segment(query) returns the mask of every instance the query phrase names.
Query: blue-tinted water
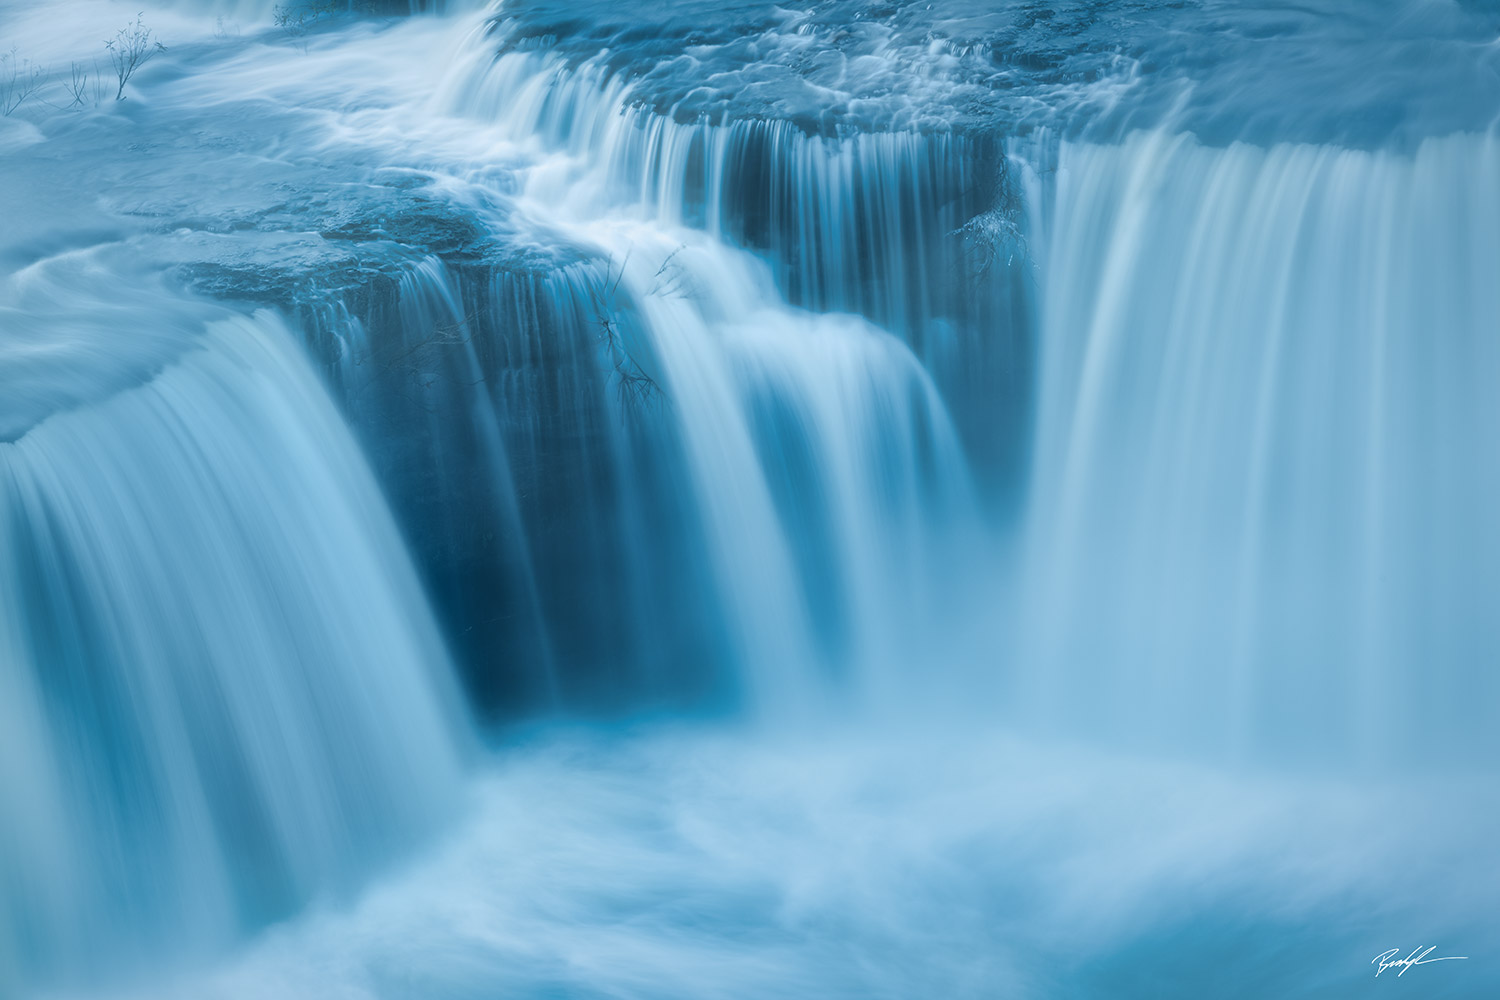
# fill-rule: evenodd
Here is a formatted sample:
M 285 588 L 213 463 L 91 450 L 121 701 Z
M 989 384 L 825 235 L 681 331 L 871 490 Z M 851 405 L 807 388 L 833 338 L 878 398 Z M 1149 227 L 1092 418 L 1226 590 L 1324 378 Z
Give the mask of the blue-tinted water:
M 0 994 L 27 997 L 1104 997 L 1493 995 L 1496 922 L 1495 734 L 1500 485 L 1492 381 L 1500 371 L 1500 11 L 1487 2 L 833 3 L 168 4 L 140 14 L 162 43 L 117 100 L 105 39 L 138 13 L 108 0 L 0 7 L 0 268 Z M 1429 948 L 1442 962 L 1381 970 L 1377 955 Z

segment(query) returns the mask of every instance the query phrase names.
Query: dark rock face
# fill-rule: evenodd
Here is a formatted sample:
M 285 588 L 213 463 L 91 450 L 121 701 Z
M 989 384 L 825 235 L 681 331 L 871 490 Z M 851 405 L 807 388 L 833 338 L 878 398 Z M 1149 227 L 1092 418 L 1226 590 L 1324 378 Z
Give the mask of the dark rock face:
M 394 507 L 480 711 L 500 718 L 560 710 L 587 712 L 669 698 L 699 702 L 723 693 L 709 654 L 713 616 L 691 611 L 710 599 L 711 586 L 691 558 L 694 514 L 684 500 L 670 427 L 652 411 L 669 404 L 626 393 L 602 343 L 596 294 L 604 275 L 591 261 L 538 269 L 494 239 L 476 239 L 471 223 L 419 203 L 382 216 L 378 228 L 361 219 L 335 228 L 323 268 L 198 264 L 181 269 L 195 289 L 229 301 L 274 307 L 296 318 L 358 432 Z
M 178 262 L 173 274 L 199 294 L 242 307 L 271 307 L 293 319 L 356 430 L 399 519 L 480 713 L 506 718 L 544 711 L 615 711 L 669 703 L 713 704 L 735 697 L 720 588 L 702 559 L 703 531 L 670 401 L 621 343 L 650 343 L 631 333 L 637 306 L 610 275 L 617 264 L 512 212 L 505 183 L 486 186 L 477 206 L 448 198 L 427 173 L 355 162 L 290 165 L 254 182 L 230 206 L 176 204 L 167 190 L 152 209 L 163 255 Z M 887 132 L 824 139 L 782 119 L 683 124 L 639 108 L 630 112 L 622 147 L 608 154 L 621 183 L 651 189 L 662 179 L 679 179 L 683 200 L 670 211 L 765 260 L 789 302 L 818 312 L 857 312 L 906 340 L 936 380 L 981 475 L 999 505 L 1014 497 L 1028 404 L 1029 312 L 1025 250 L 1015 228 L 1015 195 L 998 141 L 949 133 Z M 790 414 L 770 397 L 754 421 L 768 462 L 796 464 L 804 446 Z M 812 542 L 799 556 L 810 598 L 825 602 L 820 621 L 840 618 L 826 559 Z M 662 130 L 677 130 L 681 156 L 663 155 Z M 810 539 L 828 536 L 834 526 L 807 522 L 799 529 Z M 819 471 L 806 468 L 789 480 L 815 484 Z M 789 494 L 776 500 L 787 511 L 805 502 Z

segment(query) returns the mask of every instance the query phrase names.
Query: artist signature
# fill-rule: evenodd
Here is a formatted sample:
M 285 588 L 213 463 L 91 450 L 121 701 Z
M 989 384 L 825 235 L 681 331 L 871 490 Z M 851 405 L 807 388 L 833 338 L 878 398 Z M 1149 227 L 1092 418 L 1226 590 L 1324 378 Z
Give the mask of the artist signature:
M 1417 948 L 1404 958 L 1397 958 L 1400 952 L 1400 948 L 1394 948 L 1384 952 L 1372 959 L 1371 964 L 1379 964 L 1376 973 L 1377 977 L 1388 969 L 1398 968 L 1397 977 L 1403 976 L 1410 968 L 1420 965 L 1443 961 L 1466 960 L 1468 956 L 1427 957 L 1437 946 L 1431 946 L 1424 949 Z

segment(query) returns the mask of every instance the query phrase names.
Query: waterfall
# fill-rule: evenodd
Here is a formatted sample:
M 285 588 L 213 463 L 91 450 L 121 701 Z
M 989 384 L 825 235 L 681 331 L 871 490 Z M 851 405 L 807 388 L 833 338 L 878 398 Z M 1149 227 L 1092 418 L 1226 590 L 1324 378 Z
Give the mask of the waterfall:
M 966 357 L 948 318 L 891 333 L 869 317 L 923 312 L 882 279 L 925 257 L 895 245 L 827 300 L 807 302 L 767 251 L 683 217 L 689 206 L 621 195 L 630 144 L 650 122 L 621 114 L 610 89 L 583 92 L 565 117 L 600 118 L 600 141 L 541 124 L 553 99 L 535 88 L 534 65 L 522 58 L 457 69 L 436 103 L 455 106 L 536 155 L 511 165 L 514 177 L 498 187 L 486 167 L 456 173 L 424 189 L 423 197 L 472 214 L 455 240 L 423 256 L 380 257 L 380 276 L 358 290 L 319 291 L 299 281 L 273 301 L 299 317 L 392 501 L 482 714 L 508 719 L 534 712 L 633 711 L 644 705 L 742 706 L 771 717 L 836 696 L 856 699 L 907 686 L 899 662 L 918 653 L 932 622 L 953 616 L 980 527 L 974 492 L 974 464 L 943 379 L 930 373 L 930 354 L 977 391 L 988 377 Z M 946 202 L 961 182 L 935 179 L 960 143 L 891 133 L 860 146 L 814 140 L 778 214 L 777 246 L 849 244 L 828 260 L 803 253 L 805 272 L 831 284 L 871 232 L 923 231 L 947 253 L 967 254 L 962 213 Z M 868 165 L 883 179 L 858 199 L 868 216 L 850 230 L 842 190 Z M 1016 438 L 1014 420 L 981 430 L 982 445 Z M 811 225 L 797 222 L 821 189 L 829 199 Z M 706 142 L 741 133 L 702 126 Z M 909 282 L 912 296 L 935 294 L 926 280 Z M 761 151 L 768 165 L 781 163 L 781 144 Z M 215 271 L 210 292 L 233 288 Z M 672 158 L 650 169 L 686 170 Z M 851 312 L 825 315 L 798 304 Z
M 1382 949 L 1430 942 L 1466 959 L 1408 971 L 1437 995 L 1495 994 L 1500 976 L 1481 960 L 1500 886 L 1493 594 L 1500 590 L 1500 395 L 1500 142 L 1495 14 L 1475 0 L 1060 3 L 636 0 L 172 0 L 139 16 L 161 40 L 121 101 L 90 96 L 111 66 L 96 42 L 33 4 L 0 0 L 0 25 L 19 53 L 0 65 L 0 191 L 13 193 L 0 234 L 0 995 L 108 1000 L 603 996 L 642 998 L 1357 995 Z M 114 6 L 78 3 L 79 24 L 115 25 Z
M 887 578 L 944 580 L 989 602 L 1006 711 L 1034 723 L 1180 742 L 1242 757 L 1273 753 L 1391 758 L 1443 731 L 1455 754 L 1477 737 L 1464 662 L 1490 641 L 1479 605 L 1489 533 L 1481 520 L 1491 472 L 1456 456 L 1483 454 L 1475 440 L 1435 466 L 1422 441 L 1472 438 L 1487 423 L 1478 389 L 1447 399 L 1407 386 L 1456 366 L 1476 377 L 1487 368 L 1483 342 L 1453 338 L 1474 356 L 1440 360 L 1421 329 L 1482 329 L 1494 314 L 1478 275 L 1494 257 L 1477 221 L 1493 216 L 1492 141 L 1472 133 L 1367 151 L 1325 144 L 1207 145 L 1169 126 L 1111 141 L 1060 139 L 1046 129 L 1002 143 L 992 131 L 869 128 L 704 111 L 689 94 L 665 103 L 619 52 L 538 45 L 519 13 L 476 32 L 433 103 L 491 126 L 519 151 L 512 212 L 597 255 L 562 293 L 610 357 L 578 355 L 598 414 L 599 375 L 619 389 L 657 388 L 656 409 L 632 405 L 629 433 L 595 430 L 611 484 L 576 521 L 601 540 L 630 527 L 611 512 L 657 507 L 667 494 L 692 528 L 674 534 L 704 598 L 697 615 L 716 624 L 692 648 L 751 686 L 774 665 L 864 663 L 892 648 L 893 593 L 875 597 L 850 531 L 879 534 L 881 553 L 923 552 L 924 569 Z M 798 315 L 797 308 L 863 316 L 895 366 L 878 395 L 923 401 L 901 420 L 958 441 L 905 448 L 872 399 L 823 405 L 842 384 L 828 357 L 808 361 L 820 379 L 767 381 L 758 371 L 792 371 L 801 345 L 843 339 L 858 326 Z M 923 452 L 946 455 L 938 480 L 978 482 L 984 509 L 1023 511 L 986 566 L 952 557 L 953 488 L 916 486 Z M 901 517 L 838 508 L 836 497 L 865 495 L 830 458 L 872 433 L 855 454 L 878 454 L 915 499 Z M 648 549 L 622 555 L 621 589 L 640 594 L 662 560 Z M 1461 191 L 1476 207 L 1468 233 L 1441 227 Z M 491 402 L 499 413 L 555 412 L 549 403 L 513 396 Z M 631 471 L 642 432 L 666 476 Z M 1447 666 L 1418 684 L 1401 665 L 1430 656 Z M 556 613 L 536 612 L 538 636 L 563 633 Z M 1373 248 L 1354 260 L 1339 250 L 1349 232 Z M 848 358 L 849 371 L 888 367 L 866 354 Z M 786 413 L 815 415 L 789 440 Z M 763 316 L 743 338 L 729 316 Z M 1126 691 L 1147 707 L 1120 714 Z M 779 337 L 791 325 L 820 333 Z
M 608 53 L 575 65 L 559 56 L 514 50 L 501 22 L 498 57 L 491 56 L 494 39 L 472 47 L 437 98 L 442 108 L 496 122 L 512 140 L 557 154 L 553 167 L 531 171 L 527 192 L 534 198 L 602 215 L 630 204 L 660 227 L 691 227 L 767 260 L 781 297 L 805 309 L 858 313 L 909 343 L 941 391 L 979 476 L 1009 488 L 1023 436 L 1028 391 L 1030 296 L 1023 269 L 1014 266 L 1019 230 L 996 210 L 1016 195 L 994 134 L 951 131 L 882 130 L 822 134 L 807 123 L 758 118 L 716 118 L 680 107 L 660 109 L 642 94 L 639 82 L 613 70 Z
M 433 257 L 412 263 L 394 289 L 394 320 L 339 318 L 319 338 L 336 346 L 335 374 L 458 634 L 477 697 L 503 714 L 681 698 L 700 692 L 778 713 L 831 693 L 830 682 L 856 668 L 865 683 L 843 676 L 844 694 L 893 685 L 888 673 L 920 637 L 949 588 L 938 582 L 965 533 L 977 530 L 965 461 L 939 392 L 905 344 L 859 318 L 819 316 L 784 306 L 763 263 L 699 234 L 635 227 L 610 236 L 593 265 L 569 265 L 538 280 L 499 270 L 483 281 L 466 280 Z
M 1028 225 L 1041 270 L 1038 409 L 1025 555 L 1026 695 L 1034 711 L 1066 711 L 1099 727 L 1171 732 L 1239 754 L 1361 749 L 1382 756 L 1471 754 L 1492 743 L 1480 708 L 1497 694 L 1485 657 L 1500 639 L 1489 603 L 1500 567 L 1500 465 L 1489 442 L 1500 413 L 1492 383 L 1500 373 L 1500 236 L 1500 141 L 1480 134 L 1428 139 L 1410 154 L 1307 145 L 1206 147 L 1185 135 L 1155 132 L 1107 146 L 1072 142 L 1029 150 Z
M 371 864 L 454 811 L 463 713 L 450 699 L 444 650 L 375 484 L 344 427 L 280 321 L 265 313 L 214 321 L 173 360 L 135 385 L 47 415 L 0 448 L 0 780 L 8 815 L 0 830 L 0 985 L 82 977 L 224 945 L 250 929 L 286 915 L 316 894 L 348 890 Z M 51 344 L 75 343 L 52 364 L 73 372 L 130 328 L 117 314 L 110 325 L 92 331 L 63 316 L 39 330 Z
M 890 682 L 877 671 L 896 666 L 925 632 L 939 595 L 939 574 L 973 517 L 966 466 L 940 396 L 910 351 L 890 335 L 855 318 L 816 316 L 780 306 L 765 269 L 750 257 L 701 238 L 678 245 L 634 231 L 615 245 L 638 346 L 631 353 L 653 377 L 682 448 L 730 635 L 727 655 L 740 666 L 754 702 L 784 712 L 816 695 L 820 670 L 856 671 L 842 680 L 845 697 Z

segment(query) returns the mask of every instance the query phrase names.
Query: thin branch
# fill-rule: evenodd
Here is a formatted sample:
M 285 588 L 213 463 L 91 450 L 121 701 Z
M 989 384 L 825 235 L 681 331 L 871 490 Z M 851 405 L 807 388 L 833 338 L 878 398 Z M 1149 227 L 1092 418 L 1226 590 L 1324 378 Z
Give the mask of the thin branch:
M 138 13 L 137 18 L 119 31 L 113 39 L 106 40 L 104 44 L 117 77 L 118 85 L 115 100 L 124 100 L 124 87 L 137 70 L 157 54 L 166 51 L 166 47 L 154 39 L 152 30 L 143 25 L 143 13 Z
M 46 77 L 45 68 L 30 61 L 19 59 L 13 47 L 9 53 L 0 53 L 0 116 L 9 117 L 40 89 Z

